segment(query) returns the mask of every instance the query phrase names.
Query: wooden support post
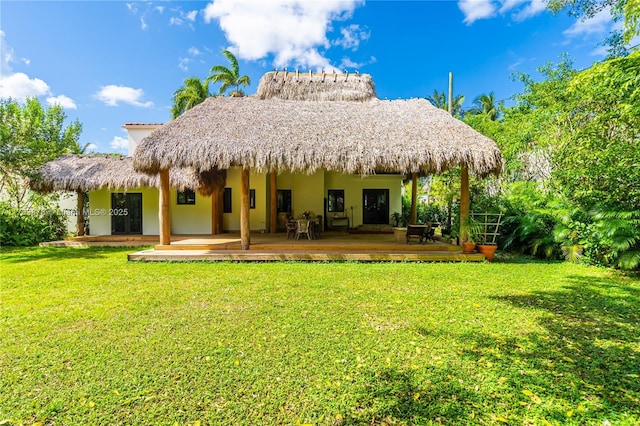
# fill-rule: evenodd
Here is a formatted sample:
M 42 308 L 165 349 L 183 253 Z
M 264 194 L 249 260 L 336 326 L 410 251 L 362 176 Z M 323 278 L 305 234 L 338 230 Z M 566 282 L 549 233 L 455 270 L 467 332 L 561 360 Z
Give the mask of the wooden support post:
M 224 213 L 223 209 L 224 201 L 224 188 L 220 188 L 217 192 L 218 204 L 217 218 L 218 222 L 218 228 L 217 228 L 220 234 L 225 232 L 224 231 Z
M 277 174 L 275 170 L 270 173 L 270 233 L 275 234 L 277 230 L 277 219 L 278 221 L 277 212 Z
M 160 243 L 160 245 L 170 245 L 171 239 L 170 200 L 169 169 L 165 169 L 160 172 L 159 208 Z
M 460 208 L 460 239 L 463 243 L 465 238 L 464 232 L 469 215 L 470 209 L 469 184 L 469 180 L 468 167 L 465 163 L 461 167 L 461 185 Z
M 82 190 L 78 190 L 77 193 L 77 236 L 84 236 L 85 223 L 84 214 L 84 193 Z
M 417 190 L 418 182 L 417 173 L 412 173 L 412 195 L 411 199 L 410 218 L 410 224 L 417 224 Z
M 249 250 L 250 244 L 250 201 L 249 197 L 250 189 L 250 171 L 249 166 L 243 166 L 241 178 L 241 198 L 240 221 L 241 247 L 242 250 Z
M 219 221 L 219 217 L 218 210 L 220 209 L 219 200 L 219 191 L 217 188 L 211 195 L 211 234 L 216 235 L 220 233 Z

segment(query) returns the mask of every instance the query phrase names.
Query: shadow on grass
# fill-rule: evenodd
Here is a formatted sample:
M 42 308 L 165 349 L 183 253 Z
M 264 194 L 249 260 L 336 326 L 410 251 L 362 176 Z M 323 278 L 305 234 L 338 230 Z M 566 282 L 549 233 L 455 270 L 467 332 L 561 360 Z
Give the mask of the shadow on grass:
M 344 424 L 544 424 L 608 424 L 636 425 L 640 423 L 640 287 L 621 285 L 604 278 L 569 276 L 567 285 L 561 291 L 543 291 L 522 295 L 501 296 L 495 299 L 539 314 L 529 330 L 500 336 L 500 331 L 462 334 L 454 338 L 461 349 L 459 360 L 450 361 L 450 370 L 445 366 L 434 366 L 418 369 L 389 370 L 371 374 L 359 396 L 361 405 Z M 418 333 L 425 337 L 434 334 L 426 328 L 418 328 Z
M 344 424 L 385 424 L 389 425 L 400 424 L 458 424 L 465 421 L 470 421 L 474 402 L 478 400 L 478 395 L 467 389 L 455 378 L 447 374 L 443 368 L 434 368 L 427 372 L 429 379 L 424 379 L 424 371 L 419 374 L 411 370 L 405 371 L 400 371 L 396 369 L 387 369 L 376 374 L 370 374 L 366 381 L 367 385 L 358 397 L 363 405 L 352 411 L 350 419 L 345 419 Z
M 561 401 L 545 404 L 544 414 L 547 418 L 563 422 L 567 421 L 567 413 L 582 412 L 599 421 L 615 418 L 623 424 L 637 424 L 640 419 L 640 346 L 640 287 L 619 285 L 605 278 L 570 276 L 567 284 L 562 291 L 540 291 L 525 295 L 509 295 L 496 298 L 520 308 L 535 310 L 542 314 L 536 325 L 541 326 L 545 332 L 532 332 L 516 338 L 504 339 L 494 336 L 468 336 L 469 341 L 477 342 L 465 354 L 477 360 L 485 359 L 503 367 L 510 384 L 515 385 L 513 392 L 521 395 L 528 390 L 542 399 Z M 545 403 L 529 395 L 536 404 Z
M 75 247 L 71 248 L 67 247 L 47 247 L 9 248 L 3 247 L 0 255 L 2 262 L 11 263 L 21 263 L 42 260 L 44 259 L 54 261 L 78 259 L 97 259 L 104 258 L 108 255 L 114 253 L 121 253 L 125 256 L 134 249 L 130 247 L 125 248 L 121 247 L 114 248 L 104 247 L 90 247 L 86 248 Z

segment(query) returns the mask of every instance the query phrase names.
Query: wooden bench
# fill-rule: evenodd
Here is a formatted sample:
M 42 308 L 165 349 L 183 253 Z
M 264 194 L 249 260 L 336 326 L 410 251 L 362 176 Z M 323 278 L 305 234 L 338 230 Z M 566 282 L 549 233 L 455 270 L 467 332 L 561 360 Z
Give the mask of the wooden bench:
M 423 243 L 427 240 L 435 241 L 433 234 L 434 229 L 432 227 L 431 223 L 420 225 L 407 225 L 406 240 L 408 245 L 411 238 L 418 238 L 420 243 Z

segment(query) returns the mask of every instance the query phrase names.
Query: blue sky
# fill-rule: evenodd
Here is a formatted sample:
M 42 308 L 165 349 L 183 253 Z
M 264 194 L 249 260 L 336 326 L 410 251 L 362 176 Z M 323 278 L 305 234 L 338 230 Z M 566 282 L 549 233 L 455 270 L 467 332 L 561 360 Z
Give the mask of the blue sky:
M 230 48 L 239 58 L 241 72 L 250 76 L 252 83 L 245 91 L 254 94 L 261 76 L 274 68 L 344 70 L 372 74 L 380 99 L 426 97 L 436 90 L 447 91 L 448 73 L 454 72 L 454 93 L 466 95 L 465 107 L 469 107 L 477 95 L 494 91 L 497 99 L 506 99 L 523 88 L 509 77 L 516 72 L 525 72 L 539 79 L 536 69 L 548 62 L 557 62 L 564 51 L 574 58 L 576 68 L 586 68 L 606 55 L 598 44 L 615 25 L 606 11 L 586 22 L 561 14 L 555 16 L 545 10 L 541 0 L 360 1 L 262 0 L 164 1 L 4 1 L 0 2 L 1 59 L 0 98 L 36 96 L 45 104 L 62 104 L 70 120 L 78 119 L 83 125 L 81 144 L 89 144 L 92 151 L 126 153 L 126 133 L 121 126 L 127 122 L 161 123 L 169 120 L 172 95 L 190 75 L 204 79 L 212 65 L 228 64 L 219 51 Z

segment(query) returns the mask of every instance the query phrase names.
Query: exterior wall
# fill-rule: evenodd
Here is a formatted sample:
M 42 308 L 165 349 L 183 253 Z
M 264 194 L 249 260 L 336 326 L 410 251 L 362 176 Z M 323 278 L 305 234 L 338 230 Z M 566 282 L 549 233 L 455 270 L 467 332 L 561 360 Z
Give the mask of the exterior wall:
M 96 191 L 89 192 L 89 229 L 90 235 L 111 235 L 111 217 L 109 213 L 111 206 L 111 192 L 123 192 L 121 191 L 109 191 L 107 188 Z M 143 211 L 142 222 L 143 235 L 159 235 L 159 219 L 158 215 L 159 201 L 159 196 L 157 188 L 139 188 L 126 191 L 130 193 L 142 193 L 142 207 Z
M 294 216 L 299 216 L 305 211 L 311 211 L 319 215 L 327 216 L 324 210 L 325 199 L 329 189 L 341 189 L 345 191 L 345 213 L 350 219 L 352 228 L 362 224 L 362 189 L 389 189 L 389 206 L 390 214 L 401 209 L 402 175 L 373 175 L 365 177 L 320 171 L 311 175 L 284 173 L 278 174 L 277 189 L 288 189 L 292 191 L 292 207 Z M 176 235 L 185 234 L 211 234 L 211 198 L 202 196 L 196 192 L 196 205 L 177 205 L 177 191 L 173 188 L 170 193 L 171 211 L 171 232 Z M 111 192 L 121 192 L 103 189 L 89 193 L 89 226 L 91 235 L 111 235 L 111 218 L 108 213 L 111 206 Z M 266 173 L 250 173 L 250 188 L 255 190 L 255 209 L 250 209 L 250 231 L 260 231 L 267 228 L 269 208 L 269 179 Z M 158 209 L 159 197 L 157 188 L 139 188 L 127 192 L 142 193 L 143 213 L 143 235 L 159 235 Z M 237 166 L 228 170 L 226 187 L 232 187 L 232 213 L 223 213 L 223 227 L 225 231 L 237 232 L 240 228 L 240 202 L 241 170 Z
M 255 189 L 256 209 L 250 209 L 250 231 L 260 231 L 266 229 L 268 224 L 269 199 L 268 196 L 268 174 L 250 172 L 250 189 Z M 227 170 L 227 178 L 226 187 L 231 187 L 232 209 L 231 213 L 223 213 L 223 229 L 226 231 L 240 231 L 240 225 L 241 184 L 241 169 L 238 167 L 233 167 Z
M 128 156 L 132 156 L 134 153 L 136 148 L 143 138 L 150 134 L 152 131 L 161 126 L 161 124 L 126 124 L 122 127 L 127 130 L 128 136 Z
M 319 171 L 311 175 L 301 174 L 293 174 L 289 172 L 284 172 L 278 175 L 277 182 L 277 189 L 291 190 L 292 202 L 292 215 L 296 217 L 300 216 L 303 212 L 308 211 L 313 212 L 318 215 L 324 215 L 324 199 L 325 195 L 324 182 L 324 171 Z
M 390 216 L 394 211 L 402 212 L 402 181 L 405 175 L 371 175 L 363 177 L 359 175 L 347 175 L 330 172 L 326 172 L 324 182 L 325 189 L 323 197 L 327 197 L 327 190 L 339 189 L 343 189 L 345 193 L 345 214 L 349 216 L 352 228 L 363 224 L 362 204 L 363 202 L 363 189 L 389 189 L 389 204 Z M 392 223 L 390 217 L 388 223 Z
M 195 199 L 195 204 L 191 204 L 177 205 L 177 190 L 171 188 L 170 195 L 171 223 L 171 233 L 175 235 L 186 234 L 211 234 L 212 208 L 212 202 L 211 197 L 206 197 L 201 195 L 196 192 Z M 158 198 L 156 202 L 155 210 L 158 211 Z
M 57 203 L 59 207 L 63 212 L 65 216 L 65 220 L 67 231 L 71 234 L 77 234 L 77 194 L 74 192 L 59 192 L 60 197 Z

